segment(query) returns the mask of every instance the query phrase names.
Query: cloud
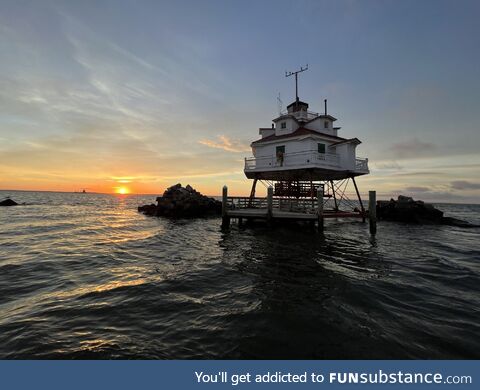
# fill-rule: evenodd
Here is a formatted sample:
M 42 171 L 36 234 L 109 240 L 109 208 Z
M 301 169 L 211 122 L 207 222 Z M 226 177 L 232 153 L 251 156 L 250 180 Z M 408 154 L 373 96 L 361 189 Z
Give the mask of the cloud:
M 246 144 L 238 140 L 233 140 L 228 137 L 224 135 L 217 136 L 217 140 L 211 140 L 205 139 L 198 141 L 201 144 L 213 148 L 221 149 L 232 152 L 246 152 L 250 151 L 250 147 Z
M 411 192 L 420 193 L 431 192 L 431 189 L 427 187 L 415 186 L 411 186 L 405 188 L 406 191 Z
M 423 176 L 427 178 L 430 178 L 444 175 L 444 173 L 442 172 L 428 171 L 421 171 L 417 172 L 413 171 L 414 172 L 397 173 L 393 173 L 392 176 L 404 178 L 410 178 L 408 177 L 414 178 Z
M 480 188 L 480 183 L 475 183 L 463 180 L 459 180 L 455 181 L 451 181 L 451 188 L 455 190 L 479 190 Z
M 435 144 L 419 140 L 415 137 L 406 141 L 392 144 L 389 149 L 392 153 L 393 152 L 396 158 L 417 158 L 422 157 L 431 156 L 433 152 L 437 150 L 437 146 Z
M 381 170 L 399 170 L 403 169 L 403 167 L 395 161 L 393 161 L 391 162 L 379 163 L 375 164 L 375 168 Z
M 44 39 L 41 44 L 42 50 L 37 53 L 29 35 L 25 36 L 12 27 L 11 41 L 0 36 L 0 46 L 8 45 L 12 48 L 1 65 L 0 93 L 0 188 L 25 188 L 70 190 L 81 186 L 100 191 L 110 191 L 113 181 L 135 186 L 141 183 L 143 190 L 150 191 L 168 180 L 182 178 L 203 178 L 209 184 L 215 179 L 242 173 L 243 164 L 236 161 L 238 156 L 212 151 L 206 159 L 204 149 L 191 134 L 212 127 L 201 106 L 218 100 L 212 92 L 220 83 L 215 72 L 203 72 L 201 64 L 192 69 L 189 65 L 193 60 L 191 50 L 177 50 L 171 55 L 154 55 L 142 56 L 142 50 L 90 27 L 88 21 L 83 22 L 62 12 L 52 12 L 51 18 L 55 20 L 50 29 L 55 39 Z M 242 143 L 225 139 L 218 142 L 233 150 L 241 149 Z M 36 66 L 27 65 L 32 53 L 36 53 Z M 185 53 L 189 60 L 178 61 L 177 53 Z M 205 132 L 198 137 L 208 136 Z

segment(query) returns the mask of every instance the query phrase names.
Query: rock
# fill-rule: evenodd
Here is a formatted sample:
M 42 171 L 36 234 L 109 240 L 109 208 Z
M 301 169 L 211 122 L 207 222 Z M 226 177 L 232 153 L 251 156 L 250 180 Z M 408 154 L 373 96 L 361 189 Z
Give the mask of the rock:
M 398 203 L 411 203 L 413 202 L 413 198 L 412 197 L 402 196 L 404 195 L 399 195 L 398 198 Z
M 393 198 L 389 201 L 377 201 L 376 209 L 377 217 L 380 220 L 396 221 L 401 222 L 421 224 L 442 224 L 463 227 L 474 227 L 476 226 L 464 221 L 449 217 L 444 217 L 442 211 L 437 209 L 432 205 L 419 200 L 415 201 L 413 198 L 400 195 L 396 202 Z
M 18 203 L 9 198 L 6 199 L 2 201 L 0 201 L 0 206 L 14 206 L 18 205 Z
M 174 218 L 190 218 L 221 214 L 221 202 L 203 195 L 198 192 L 189 185 L 185 188 L 179 183 L 166 189 L 162 197 L 156 197 L 157 205 L 152 204 L 138 207 L 138 211 L 153 216 L 162 216 Z
M 443 212 L 437 209 L 432 206 L 421 201 L 414 201 L 413 198 L 400 195 L 397 201 L 392 199 L 389 201 L 377 201 L 377 218 L 380 220 L 387 220 L 411 223 L 441 223 L 441 219 L 443 218 Z

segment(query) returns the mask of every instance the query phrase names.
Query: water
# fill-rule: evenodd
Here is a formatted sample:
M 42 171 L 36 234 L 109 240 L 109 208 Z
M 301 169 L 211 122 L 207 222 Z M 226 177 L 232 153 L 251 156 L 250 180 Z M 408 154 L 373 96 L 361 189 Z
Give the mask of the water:
M 16 192 L 0 192 L 0 198 L 9 195 L 29 206 L 0 208 L 0 358 L 102 358 L 254 358 L 480 358 L 480 230 L 441 226 L 415 226 L 385 222 L 379 223 L 376 241 L 370 241 L 367 223 L 327 220 L 324 239 L 307 230 L 286 227 L 270 230 L 265 227 L 239 229 L 235 224 L 229 233 L 221 233 L 219 218 L 176 221 L 146 217 L 136 211 L 136 205 L 153 202 L 155 196 L 120 196 L 91 194 Z M 448 215 L 480 223 L 480 205 L 441 205 Z

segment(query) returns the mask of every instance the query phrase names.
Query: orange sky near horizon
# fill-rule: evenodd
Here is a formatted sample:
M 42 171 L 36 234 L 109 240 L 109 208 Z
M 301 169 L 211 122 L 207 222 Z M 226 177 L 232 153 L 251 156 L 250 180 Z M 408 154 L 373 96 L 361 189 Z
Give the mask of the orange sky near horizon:
M 246 178 L 241 179 L 242 173 L 234 174 L 240 176 L 239 181 L 231 178 L 209 179 L 201 176 L 191 178 L 178 176 L 178 180 L 156 178 L 146 179 L 141 177 L 137 178 L 133 176 L 126 178 L 89 178 L 82 175 L 76 178 L 70 176 L 69 179 L 63 179 L 56 181 L 51 180 L 46 180 L 41 177 L 35 180 L 28 179 L 23 182 L 15 175 L 7 175 L 2 173 L 0 183 L 0 190 L 44 191 L 75 192 L 81 192 L 81 191 L 112 194 L 149 194 L 158 195 L 162 194 L 165 189 L 175 184 L 180 183 L 184 186 L 189 184 L 202 193 L 208 195 L 216 196 L 220 195 L 223 185 L 228 185 L 229 189 L 229 194 L 233 196 L 241 196 L 246 195 L 250 192 L 251 181 Z M 259 193 L 262 193 L 262 186 L 258 185 Z M 8 176 L 12 177 L 8 181 Z

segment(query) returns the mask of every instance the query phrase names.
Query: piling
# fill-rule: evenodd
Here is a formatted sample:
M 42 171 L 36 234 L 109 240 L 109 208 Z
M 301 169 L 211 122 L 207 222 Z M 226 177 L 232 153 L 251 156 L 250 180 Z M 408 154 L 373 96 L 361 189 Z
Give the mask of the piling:
M 222 228 L 228 228 L 230 224 L 230 219 L 227 212 L 228 191 L 228 190 L 227 186 L 224 186 L 222 190 Z
M 376 191 L 369 191 L 369 221 L 370 233 L 375 236 L 377 230 L 376 225 L 377 221 L 376 214 Z
M 269 222 L 272 218 L 273 210 L 273 189 L 270 185 L 267 190 L 267 220 L 269 220 Z
M 324 227 L 323 206 L 323 188 L 321 185 L 317 190 L 317 208 L 318 226 L 318 230 L 323 233 Z

